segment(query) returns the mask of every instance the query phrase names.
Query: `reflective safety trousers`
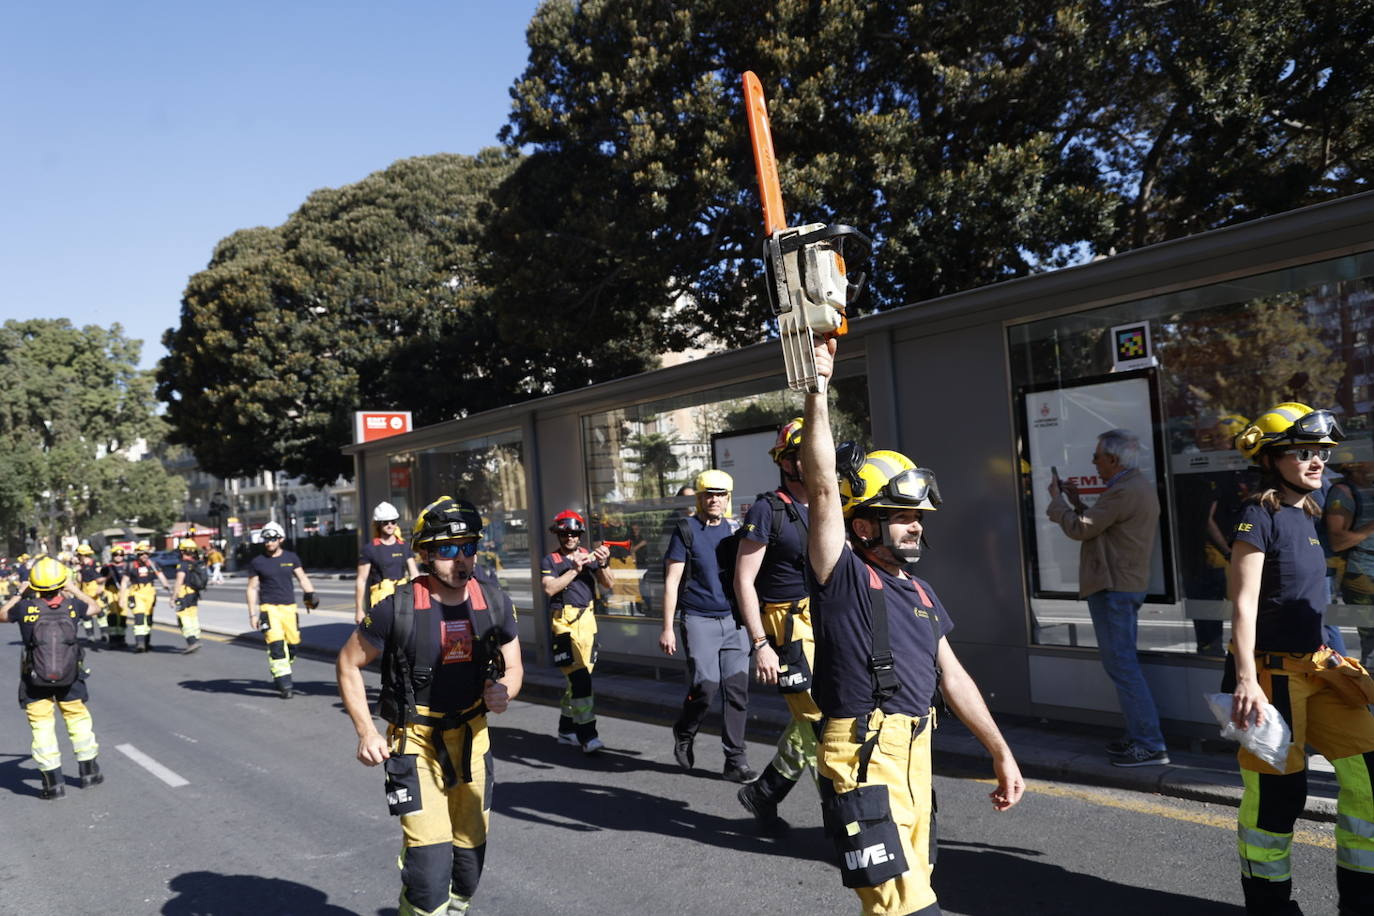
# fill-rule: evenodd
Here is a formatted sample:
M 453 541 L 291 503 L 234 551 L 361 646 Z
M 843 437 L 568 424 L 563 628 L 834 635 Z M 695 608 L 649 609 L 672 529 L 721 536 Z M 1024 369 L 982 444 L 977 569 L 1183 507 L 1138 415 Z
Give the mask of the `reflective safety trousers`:
M 933 712 L 925 721 L 900 714 L 887 715 L 873 711 L 866 735 L 858 735 L 857 720 L 849 717 L 826 720 L 819 745 L 819 774 L 822 780 L 822 799 L 859 788 L 862 765 L 861 750 L 866 742 L 874 743 L 864 785 L 882 784 L 887 788 L 888 803 L 908 869 L 903 873 L 876 886 L 854 888 L 866 916 L 879 916 L 939 912 L 930 879 L 934 869 L 936 839 L 932 789 L 931 740 L 934 723 Z
M 139 637 L 149 635 L 152 628 L 154 611 L 157 599 L 156 587 L 152 583 L 131 585 L 126 593 L 135 601 L 132 610 L 126 606 L 125 616 L 132 619 L 134 636 Z
M 483 867 L 492 795 L 492 757 L 486 719 L 482 714 L 461 726 L 441 732 L 449 758 L 460 773 L 470 773 L 471 781 L 458 780 L 445 789 L 444 765 L 435 751 L 433 727 L 414 724 L 405 727 L 405 754 L 416 754 L 421 810 L 401 816 L 403 847 L 399 862 L 403 875 L 399 914 L 442 914 L 451 906 L 459 912 L 476 890 Z M 402 729 L 392 725 L 387 732 L 391 753 L 400 753 Z M 418 706 L 419 715 L 434 715 L 427 707 Z
M 294 647 L 300 645 L 301 639 L 298 624 L 298 607 L 294 604 L 259 604 L 260 619 L 265 618 L 268 624 L 264 634 L 269 658 L 269 670 L 274 679 L 280 681 L 292 675 L 292 660 L 295 654 Z
M 46 771 L 61 768 L 61 754 L 56 731 L 56 720 L 59 709 L 78 761 L 92 760 L 98 755 L 98 745 L 94 734 L 92 718 L 84 700 L 85 690 L 84 684 L 78 681 L 78 685 L 55 692 L 50 696 L 27 700 L 23 707 L 32 732 L 32 757 L 39 769 Z
M 587 726 L 595 722 L 594 701 L 591 674 L 595 666 L 597 624 L 593 607 L 565 607 L 551 611 L 551 628 L 556 653 L 561 649 L 569 653 L 570 663 L 558 666 L 568 682 L 560 702 L 561 721 L 560 731 L 565 730 L 569 722 L 576 726 Z M 578 739 L 584 741 L 596 735 L 595 728 L 589 731 L 583 729 Z
M 1306 800 L 1306 744 L 1331 761 L 1339 781 L 1338 816 L 1335 832 L 1338 881 L 1342 903 L 1355 912 L 1371 912 L 1361 906 L 1374 901 L 1374 793 L 1371 786 L 1371 760 L 1374 756 L 1374 718 L 1365 706 L 1352 706 L 1316 674 L 1328 650 L 1307 654 L 1258 654 L 1256 661 L 1259 685 L 1289 725 L 1293 738 L 1283 770 L 1274 768 L 1242 748 L 1238 753 L 1244 788 L 1238 819 L 1238 850 L 1247 899 L 1276 895 L 1286 900 L 1291 873 L 1290 854 L 1294 824 Z

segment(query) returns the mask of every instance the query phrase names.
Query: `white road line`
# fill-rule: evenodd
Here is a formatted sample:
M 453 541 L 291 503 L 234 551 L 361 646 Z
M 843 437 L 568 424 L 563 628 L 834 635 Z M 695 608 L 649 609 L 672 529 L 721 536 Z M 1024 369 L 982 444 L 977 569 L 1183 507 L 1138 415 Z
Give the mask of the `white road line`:
M 189 784 L 189 781 L 159 763 L 130 744 L 116 745 L 116 749 L 173 788 Z

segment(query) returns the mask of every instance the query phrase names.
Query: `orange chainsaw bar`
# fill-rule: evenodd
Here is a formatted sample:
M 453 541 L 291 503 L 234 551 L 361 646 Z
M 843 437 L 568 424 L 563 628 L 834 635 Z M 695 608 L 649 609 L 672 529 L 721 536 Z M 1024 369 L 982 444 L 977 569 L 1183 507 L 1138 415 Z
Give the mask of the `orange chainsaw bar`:
M 746 112 L 763 213 L 765 234 L 769 236 L 787 226 L 764 91 L 758 78 L 751 70 L 743 73 L 743 89 Z

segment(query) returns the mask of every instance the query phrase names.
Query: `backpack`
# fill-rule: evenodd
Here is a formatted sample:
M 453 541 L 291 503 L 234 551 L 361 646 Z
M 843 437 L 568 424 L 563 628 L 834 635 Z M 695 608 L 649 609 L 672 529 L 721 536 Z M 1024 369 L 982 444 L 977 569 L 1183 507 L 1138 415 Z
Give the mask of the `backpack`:
M 42 687 L 63 687 L 72 685 L 78 678 L 82 653 L 78 643 L 76 618 L 72 614 L 72 602 L 65 599 L 54 609 L 41 600 L 31 604 L 37 611 L 37 619 L 33 624 L 27 646 L 25 670 L 30 684 Z
M 739 545 L 743 535 L 743 528 L 729 519 L 723 519 L 721 523 L 734 526 L 732 532 L 716 546 L 716 556 L 719 569 L 722 588 L 737 626 L 742 626 L 734 586 L 734 576 Z M 677 531 L 685 546 L 686 556 L 682 578 L 679 584 L 679 600 L 691 581 L 693 561 L 692 547 L 694 539 L 694 533 L 689 518 L 681 517 L 675 520 Z
M 184 572 L 183 581 L 184 585 L 198 592 L 203 592 L 208 585 L 208 575 L 203 565 L 196 563 L 192 563 L 188 569 Z

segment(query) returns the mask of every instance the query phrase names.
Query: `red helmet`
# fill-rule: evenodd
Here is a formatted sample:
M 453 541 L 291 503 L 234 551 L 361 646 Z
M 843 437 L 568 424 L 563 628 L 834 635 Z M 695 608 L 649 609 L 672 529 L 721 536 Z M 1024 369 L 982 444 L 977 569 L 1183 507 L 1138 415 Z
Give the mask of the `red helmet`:
M 788 422 L 780 428 L 774 446 L 769 450 L 770 457 L 775 463 L 779 463 L 785 457 L 795 457 L 796 452 L 800 449 L 804 422 L 802 417 L 797 417 Z
M 555 533 L 581 533 L 585 531 L 585 520 L 580 514 L 572 510 L 566 510 L 556 515 L 550 530 Z

